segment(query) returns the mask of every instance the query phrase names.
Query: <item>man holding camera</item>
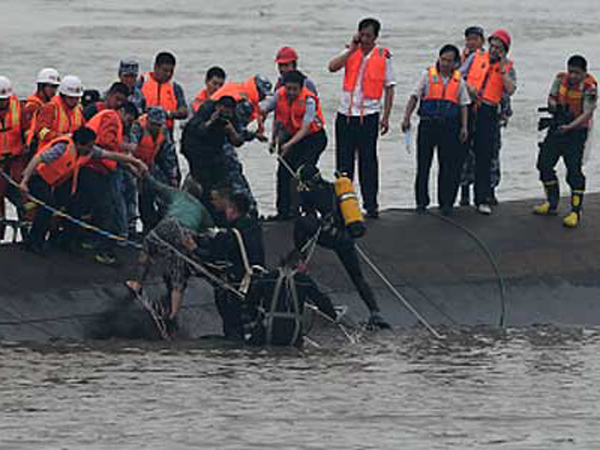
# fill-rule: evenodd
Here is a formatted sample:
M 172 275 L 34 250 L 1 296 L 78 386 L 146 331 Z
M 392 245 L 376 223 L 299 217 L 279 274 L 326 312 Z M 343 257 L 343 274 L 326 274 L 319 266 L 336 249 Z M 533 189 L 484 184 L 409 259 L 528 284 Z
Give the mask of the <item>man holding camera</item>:
M 191 173 L 195 181 L 201 184 L 204 192 L 204 205 L 210 206 L 209 196 L 212 189 L 231 184 L 226 163 L 226 156 L 224 152 L 224 147 L 227 142 L 236 147 L 242 146 L 244 140 L 239 129 L 235 114 L 237 102 L 230 96 L 224 96 L 217 100 L 208 100 L 204 102 L 195 115 L 185 126 L 182 137 L 182 152 L 189 164 Z
M 587 73 L 587 60 L 581 55 L 572 55 L 567 62 L 567 72 L 558 73 L 553 82 L 548 99 L 548 110 L 553 115 L 545 140 L 539 144 L 540 149 L 537 164 L 541 180 L 546 191 L 547 201 L 535 207 L 534 213 L 541 215 L 556 215 L 560 197 L 559 182 L 554 169 L 561 155 L 567 168 L 567 182 L 571 189 L 571 212 L 562 220 L 565 227 L 576 228 L 581 220 L 582 203 L 585 187 L 585 177 L 582 171 L 583 154 L 591 122 L 597 103 L 597 83 L 594 77 Z

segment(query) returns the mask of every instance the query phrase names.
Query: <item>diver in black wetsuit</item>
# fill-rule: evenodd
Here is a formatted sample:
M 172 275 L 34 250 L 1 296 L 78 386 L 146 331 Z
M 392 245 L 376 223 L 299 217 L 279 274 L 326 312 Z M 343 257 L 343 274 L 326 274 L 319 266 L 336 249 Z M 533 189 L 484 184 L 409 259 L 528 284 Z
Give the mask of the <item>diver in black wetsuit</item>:
M 333 183 L 327 181 L 323 179 L 317 167 L 305 164 L 298 170 L 299 182 L 301 215 L 296 221 L 294 231 L 294 237 L 296 248 L 301 250 L 309 240 L 319 231 L 317 243 L 326 248 L 334 250 L 370 312 L 369 325 L 378 328 L 391 328 L 381 315 L 380 309 L 370 287 L 364 278 L 353 238 L 348 233 L 339 206 Z

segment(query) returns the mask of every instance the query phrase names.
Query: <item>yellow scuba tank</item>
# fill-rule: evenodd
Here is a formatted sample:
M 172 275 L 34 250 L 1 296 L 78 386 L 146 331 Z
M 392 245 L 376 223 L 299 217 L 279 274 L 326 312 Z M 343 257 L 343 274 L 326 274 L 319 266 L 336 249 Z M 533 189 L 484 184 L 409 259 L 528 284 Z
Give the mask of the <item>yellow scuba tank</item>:
M 347 229 L 351 237 L 356 238 L 362 237 L 366 233 L 366 228 L 361 208 L 351 180 L 344 174 L 336 174 L 336 179 L 334 182 L 334 187 L 339 206 Z

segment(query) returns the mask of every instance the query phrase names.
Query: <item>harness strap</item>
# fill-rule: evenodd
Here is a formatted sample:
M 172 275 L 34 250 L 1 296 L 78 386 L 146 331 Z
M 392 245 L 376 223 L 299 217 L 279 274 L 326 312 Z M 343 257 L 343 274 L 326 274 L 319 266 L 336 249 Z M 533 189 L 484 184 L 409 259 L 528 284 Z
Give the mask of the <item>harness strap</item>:
M 253 269 L 250 265 L 248 256 L 244 242 L 243 238 L 239 230 L 232 228 L 232 233 L 236 238 L 244 267 L 245 271 L 244 277 L 242 278 L 239 291 L 243 294 L 247 294 L 250 287 L 251 279 L 253 273 Z

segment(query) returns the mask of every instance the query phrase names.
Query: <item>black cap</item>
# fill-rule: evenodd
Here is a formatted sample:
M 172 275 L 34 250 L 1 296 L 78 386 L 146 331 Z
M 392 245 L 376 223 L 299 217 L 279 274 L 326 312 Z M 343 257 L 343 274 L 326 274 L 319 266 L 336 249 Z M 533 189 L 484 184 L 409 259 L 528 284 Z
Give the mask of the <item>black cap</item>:
M 478 26 L 471 26 L 465 29 L 465 37 L 467 37 L 470 35 L 477 35 L 483 38 L 484 38 L 484 30 L 482 27 Z

